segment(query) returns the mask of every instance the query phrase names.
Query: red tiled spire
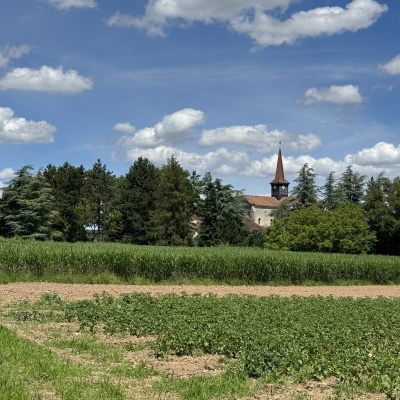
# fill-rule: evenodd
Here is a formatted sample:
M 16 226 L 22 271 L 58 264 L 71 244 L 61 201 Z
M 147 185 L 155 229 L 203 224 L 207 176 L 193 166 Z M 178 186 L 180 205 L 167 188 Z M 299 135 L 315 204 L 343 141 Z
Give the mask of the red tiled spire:
M 271 183 L 272 184 L 282 184 L 282 183 L 286 184 L 290 183 L 286 180 L 285 181 L 283 166 L 281 151 L 281 148 L 279 148 L 278 158 L 277 163 L 275 178 Z

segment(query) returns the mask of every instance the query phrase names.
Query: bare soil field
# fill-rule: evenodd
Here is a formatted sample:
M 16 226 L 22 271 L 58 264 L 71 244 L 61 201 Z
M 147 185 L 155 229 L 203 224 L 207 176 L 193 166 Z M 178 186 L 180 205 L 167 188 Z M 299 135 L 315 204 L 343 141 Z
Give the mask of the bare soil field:
M 193 293 L 204 294 L 212 293 L 221 296 L 232 294 L 263 296 L 278 295 L 276 296 L 289 297 L 294 295 L 301 296 L 323 296 L 346 297 L 360 298 L 361 297 L 370 297 L 375 298 L 380 296 L 389 297 L 400 297 L 400 286 L 395 285 L 389 286 L 275 286 L 201 286 L 179 285 L 125 285 L 103 284 L 64 284 L 39 282 L 41 283 L 13 283 L 4 285 L 0 285 L 0 304 L 26 300 L 31 301 L 37 300 L 45 293 L 55 292 L 60 295 L 62 299 L 69 301 L 87 299 L 92 299 L 94 294 L 106 292 L 111 295 L 116 296 L 125 293 L 141 292 L 153 294 L 180 293 L 195 294 Z

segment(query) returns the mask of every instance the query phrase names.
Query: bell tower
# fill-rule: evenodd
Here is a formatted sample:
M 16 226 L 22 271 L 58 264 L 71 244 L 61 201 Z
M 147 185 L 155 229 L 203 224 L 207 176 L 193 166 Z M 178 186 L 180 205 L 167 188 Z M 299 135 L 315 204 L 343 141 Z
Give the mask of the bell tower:
M 278 201 L 284 197 L 288 197 L 288 191 L 289 183 L 284 177 L 284 173 L 282 159 L 281 150 L 281 146 L 279 146 L 279 150 L 276 171 L 274 180 L 270 182 L 271 186 L 271 196 L 276 198 Z

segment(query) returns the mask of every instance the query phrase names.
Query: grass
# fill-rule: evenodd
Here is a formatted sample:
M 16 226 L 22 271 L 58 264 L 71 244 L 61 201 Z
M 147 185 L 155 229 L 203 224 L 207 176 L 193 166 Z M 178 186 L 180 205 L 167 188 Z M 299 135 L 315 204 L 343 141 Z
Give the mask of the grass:
M 125 399 L 126 397 L 120 387 L 105 379 L 93 380 L 89 369 L 60 357 L 48 349 L 23 338 L 18 337 L 15 333 L 0 325 L 0 358 L 2 366 L 0 374 L 0 399 L 41 399 L 47 396 L 54 397 L 59 396 L 66 399 Z

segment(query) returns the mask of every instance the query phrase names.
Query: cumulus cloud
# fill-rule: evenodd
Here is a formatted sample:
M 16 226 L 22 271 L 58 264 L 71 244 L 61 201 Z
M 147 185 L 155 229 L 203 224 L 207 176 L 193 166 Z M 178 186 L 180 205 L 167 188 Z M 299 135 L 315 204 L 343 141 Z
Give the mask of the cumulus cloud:
M 165 116 L 162 121 L 153 126 L 136 131 L 133 135 L 121 137 L 118 142 L 119 146 L 127 148 L 134 147 L 150 148 L 165 145 L 173 145 L 183 141 L 189 137 L 194 127 L 203 123 L 205 119 L 203 111 L 187 108 Z
M 348 164 L 355 164 L 361 166 L 371 166 L 383 168 L 389 167 L 390 169 L 394 164 L 400 166 L 400 146 L 395 147 L 393 144 L 384 142 L 379 142 L 371 148 L 366 148 L 361 150 L 355 154 L 349 155 L 346 156 L 345 161 Z
M 0 171 L 0 179 L 2 180 L 9 179 L 13 177 L 15 172 L 12 168 L 8 167 Z
M 73 8 L 93 8 L 97 7 L 97 4 L 95 0 L 45 0 L 46 2 L 55 7 L 61 10 L 67 10 Z
M 14 175 L 15 171 L 11 168 L 7 167 L 0 171 L 0 197 L 2 193 L 2 188 L 6 187 L 3 181 L 7 181 L 11 180 Z
M 249 157 L 246 153 L 237 151 L 230 151 L 224 148 L 221 148 L 214 152 L 209 152 L 203 155 L 183 151 L 179 149 L 169 146 L 159 146 L 155 148 L 147 149 L 132 148 L 127 151 L 127 157 L 128 161 L 133 162 L 140 157 L 147 158 L 157 165 L 165 164 L 169 158 L 173 156 L 177 159 L 182 167 L 190 171 L 195 170 L 200 173 L 204 173 L 211 170 L 215 173 L 226 175 L 242 175 L 242 166 L 250 163 Z
M 56 128 L 45 121 L 40 121 L 38 122 L 26 120 L 25 118 L 15 117 L 13 110 L 7 107 L 0 107 L 0 143 L 27 144 L 39 143 L 44 144 L 53 142 L 54 138 L 54 133 L 56 132 Z
M 136 132 L 136 128 L 128 122 L 124 123 L 118 123 L 114 125 L 113 130 L 118 131 L 116 132 L 121 132 L 125 133 L 132 134 Z
M 251 159 L 247 153 L 242 151 L 234 151 L 224 148 L 220 148 L 215 151 L 208 152 L 202 155 L 194 152 L 186 152 L 176 148 L 168 146 L 157 146 L 159 147 L 147 149 L 132 148 L 127 151 L 127 161 L 132 162 L 136 161 L 140 157 L 146 157 L 156 165 L 160 166 L 166 163 L 168 159 L 173 156 L 177 159 L 182 167 L 190 171 L 194 170 L 199 173 L 203 174 L 208 171 L 212 171 L 212 175 L 225 176 L 234 176 L 266 178 L 271 178 L 275 172 L 277 160 L 276 154 L 269 157 L 265 157 L 259 160 Z M 344 170 L 345 166 L 340 163 L 326 159 L 323 164 L 318 160 L 310 156 L 301 156 L 297 157 L 283 157 L 284 168 L 286 175 L 296 175 L 302 166 L 307 163 L 311 166 L 315 166 L 317 171 L 322 174 L 326 171 L 326 175 L 333 170 L 340 171 Z M 320 167 L 325 163 L 325 169 L 320 172 Z
M 400 54 L 399 54 L 396 56 L 388 62 L 386 64 L 380 65 L 380 69 L 384 71 L 385 73 L 393 76 L 396 75 L 400 75 Z
M 283 141 L 290 150 L 297 151 L 309 151 L 319 147 L 321 142 L 319 137 L 313 134 L 302 135 L 289 132 L 282 130 L 276 130 L 268 131 L 267 125 L 257 125 L 253 126 L 235 126 L 219 128 L 211 130 L 206 130 L 201 133 L 200 144 L 204 146 L 208 146 L 224 144 L 238 144 L 255 148 L 259 153 L 268 153 L 276 150 L 278 141 Z
M 248 34 L 256 43 L 260 47 L 285 44 L 293 44 L 300 38 L 325 36 L 329 36 L 349 31 L 354 32 L 372 25 L 383 13 L 387 11 L 387 6 L 380 4 L 374 0 L 352 0 L 345 8 L 337 7 L 321 7 L 292 14 L 290 18 L 284 21 L 279 20 L 263 12 L 256 11 L 254 18 L 244 17 L 231 22 L 233 29 L 239 32 Z
M 141 16 L 126 15 L 119 12 L 109 18 L 107 22 L 109 26 L 133 27 L 146 31 L 150 35 L 163 36 L 167 27 L 175 22 L 184 20 L 189 23 L 197 21 L 208 24 L 214 22 L 225 23 L 228 28 L 240 33 L 249 35 L 260 48 L 273 45 L 294 44 L 298 39 L 308 37 L 316 37 L 324 35 L 332 35 L 348 31 L 354 32 L 370 26 L 387 10 L 387 6 L 374 0 L 352 0 L 345 8 L 339 7 L 320 7 L 306 11 L 301 11 L 293 14 L 286 20 L 277 19 L 280 10 L 286 10 L 294 0 L 196 0 L 176 0 L 172 1 L 158 0 L 153 0 L 148 3 L 145 14 Z
M 239 151 L 234 151 L 224 148 L 202 154 L 191 152 L 186 152 L 172 146 L 160 146 L 148 149 L 134 148 L 128 149 L 126 157 L 128 161 L 133 163 L 140 157 L 146 157 L 156 165 L 160 166 L 166 163 L 169 157 L 175 156 L 183 168 L 203 174 L 210 170 L 213 175 L 222 176 L 272 179 L 275 172 L 277 159 L 276 154 L 258 159 L 251 158 L 247 152 Z M 324 180 L 333 171 L 338 178 L 350 164 L 354 170 L 367 177 L 376 176 L 381 172 L 390 177 L 398 176 L 400 172 L 400 146 L 396 147 L 392 144 L 381 142 L 370 148 L 364 149 L 355 154 L 349 154 L 341 160 L 335 160 L 329 157 L 315 158 L 309 155 L 283 157 L 284 168 L 286 177 L 295 177 L 306 162 L 315 172 L 321 185 Z
M 30 49 L 31 48 L 27 45 L 15 46 L 11 46 L 5 45 L 7 46 L 0 46 L 0 68 L 7 66 L 8 63 L 13 59 L 17 59 L 21 57 L 25 54 L 29 53 Z
M 359 90 L 358 86 L 351 85 L 337 86 L 334 85 L 328 88 L 323 88 L 319 89 L 314 87 L 308 89 L 305 93 L 304 98 L 299 101 L 301 103 L 307 104 L 307 105 L 319 102 L 326 102 L 338 105 L 355 104 L 359 104 L 363 102 L 363 98 Z
M 92 88 L 93 84 L 91 80 L 80 75 L 74 70 L 69 70 L 64 72 L 61 66 L 55 69 L 48 66 L 42 66 L 39 70 L 35 70 L 28 68 L 17 68 L 7 73 L 4 77 L 0 79 L 0 90 L 10 90 L 37 91 L 55 93 L 75 94 Z

